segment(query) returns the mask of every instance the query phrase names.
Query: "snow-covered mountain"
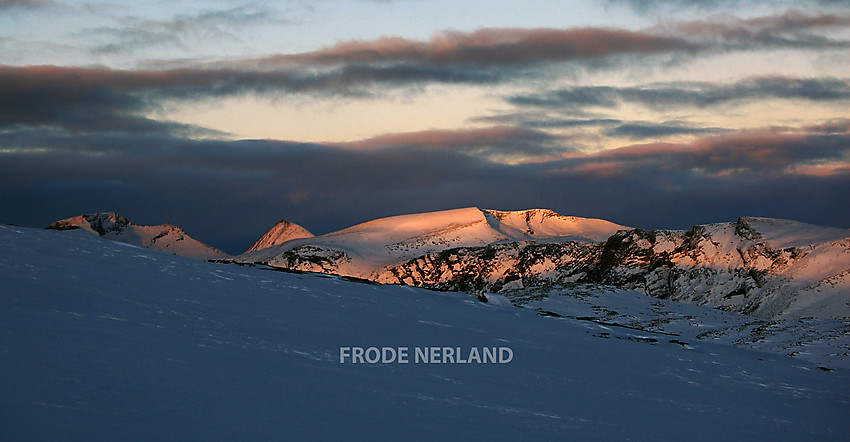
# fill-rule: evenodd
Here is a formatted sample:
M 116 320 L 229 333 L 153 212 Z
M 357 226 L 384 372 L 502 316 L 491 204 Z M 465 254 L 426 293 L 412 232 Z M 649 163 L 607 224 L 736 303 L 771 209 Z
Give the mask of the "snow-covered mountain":
M 195 259 L 220 259 L 229 257 L 229 255 L 190 237 L 181 228 L 170 223 L 150 226 L 134 224 L 120 214 L 113 212 L 82 215 L 57 221 L 49 225 L 45 229 L 58 230 L 66 230 L 81 229 L 108 239 Z
M 427 255 L 390 267 L 375 279 L 387 283 L 397 283 L 448 290 L 495 291 L 556 283 L 586 283 L 605 284 L 637 291 L 655 297 L 680 301 L 768 318 L 850 318 L 850 231 L 777 219 L 744 217 L 733 223 L 721 223 L 697 226 L 689 231 L 644 230 L 636 229 L 619 231 L 603 243 L 579 243 L 541 244 L 525 242 L 498 244 L 475 248 L 460 248 Z
M 300 225 L 299 225 L 286 220 L 282 220 L 277 223 L 250 247 L 245 253 L 248 253 L 278 245 L 294 239 L 309 238 L 316 236 Z
M 471 208 L 385 218 L 326 235 L 297 240 L 237 257 L 237 262 L 260 263 L 282 268 L 355 276 L 381 282 L 476 293 L 557 283 L 596 283 L 634 290 L 648 295 L 769 318 L 850 318 L 850 230 L 816 226 L 793 221 L 768 218 L 742 217 L 737 221 L 696 226 L 689 231 L 632 229 L 602 220 L 566 217 L 547 210 L 507 212 Z
M 666 318 L 679 322 L 651 331 L 647 322 L 614 324 L 646 313 L 642 298 L 633 292 L 586 294 L 582 288 L 541 298 L 533 291 L 513 300 L 527 308 L 514 308 L 503 296 L 487 294 L 487 304 L 461 293 L 440 293 L 410 287 L 357 283 L 333 276 L 277 272 L 265 266 L 235 266 L 196 261 L 102 239 L 78 230 L 66 233 L 0 225 L 0 350 L 0 440 L 197 440 L 342 439 L 679 440 L 846 440 L 846 418 L 850 410 L 850 378 L 846 370 L 762 351 L 751 351 L 679 331 L 704 322 L 700 308 L 655 299 Z M 341 347 L 410 348 L 409 362 L 355 363 L 341 359 Z M 466 359 L 472 348 L 510 348 L 513 356 L 508 363 L 458 363 L 458 352 Z M 597 301 L 621 314 L 590 320 L 581 318 Z M 414 362 L 415 348 L 436 349 L 436 362 Z M 734 314 L 714 311 L 720 324 Z
M 816 226 L 794 221 L 767 218 L 743 217 L 736 222 L 696 226 L 688 231 L 647 231 L 637 230 L 620 232 L 608 240 L 590 280 L 638 290 L 651 296 L 746 313 L 766 318 L 789 317 L 850 318 L 850 230 Z
M 273 266 L 299 270 L 331 273 L 377 280 L 387 267 L 424 255 L 458 247 L 477 247 L 491 244 L 521 241 L 550 242 L 576 241 L 581 242 L 601 241 L 625 227 L 604 220 L 562 216 L 550 210 L 540 209 L 510 212 L 472 208 L 459 209 L 382 218 L 325 235 L 289 241 L 283 244 L 243 254 L 236 258 L 236 262 L 269 264 Z

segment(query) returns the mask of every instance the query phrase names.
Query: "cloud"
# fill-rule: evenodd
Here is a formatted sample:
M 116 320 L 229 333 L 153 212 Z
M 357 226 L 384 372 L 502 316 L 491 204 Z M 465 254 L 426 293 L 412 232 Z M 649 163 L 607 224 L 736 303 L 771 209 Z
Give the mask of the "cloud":
M 177 68 L 161 70 L 121 70 L 105 68 L 62 67 L 54 66 L 0 66 L 0 114 L 5 120 L 17 118 L 14 111 L 18 106 L 46 108 L 38 113 L 45 115 L 56 105 L 54 117 L 61 112 L 72 111 L 75 106 L 108 110 L 112 112 L 137 112 L 153 105 L 159 99 L 193 99 L 253 93 L 261 94 L 310 92 L 338 94 L 356 94 L 358 86 L 374 83 L 398 84 L 432 81 L 448 83 L 490 83 L 498 80 L 498 75 L 486 72 L 460 71 L 403 65 L 384 67 L 360 65 L 351 65 L 321 71 L 290 69 L 264 70 L 243 70 L 235 68 Z M 30 117 L 22 114 L 21 119 Z
M 648 54 L 675 51 L 688 51 L 696 48 L 684 39 L 619 29 L 596 28 L 538 29 L 493 28 L 467 32 L 444 32 L 436 35 L 428 41 L 417 41 L 396 37 L 365 41 L 352 41 L 341 43 L 329 48 L 300 54 L 272 56 L 256 60 L 260 64 L 301 63 L 323 65 L 346 63 L 416 63 L 440 66 L 454 65 L 471 66 L 507 66 L 548 62 L 559 62 L 606 57 L 621 54 Z
M 667 121 L 661 122 L 639 121 L 628 121 L 612 118 L 566 118 L 543 113 L 525 112 L 520 112 L 470 118 L 469 122 L 519 127 L 535 130 L 570 130 L 571 136 L 560 135 L 558 142 L 571 141 L 577 142 L 583 139 L 604 139 L 610 137 L 624 138 L 634 140 L 638 140 L 680 135 L 698 136 L 728 132 L 729 129 L 717 127 L 705 127 L 683 121 Z M 576 148 L 584 146 L 575 145 Z
M 14 9 L 18 8 L 23 9 L 32 9 L 41 8 L 53 4 L 54 2 L 50 0 L 0 0 L 0 10 L 9 9 Z
M 743 19 L 729 14 L 718 15 L 704 20 L 666 22 L 653 28 L 655 32 L 686 38 L 717 50 L 745 50 L 779 48 L 806 48 L 821 49 L 850 47 L 847 41 L 828 37 L 819 32 L 828 30 L 839 29 L 850 25 L 850 13 L 831 13 L 807 14 L 793 9 L 780 14 Z
M 703 135 L 727 131 L 726 129 L 715 127 L 701 127 L 682 122 L 672 121 L 657 123 L 641 121 L 642 122 L 631 122 L 620 124 L 603 132 L 608 136 L 627 138 L 634 140 L 642 139 L 655 138 L 676 135 Z
M 728 84 L 701 82 L 680 82 L 658 83 L 632 87 L 590 86 L 580 86 L 533 94 L 522 94 L 509 97 L 506 100 L 514 105 L 557 109 L 566 114 L 585 115 L 589 108 L 614 108 L 624 103 L 637 104 L 651 109 L 660 110 L 689 107 L 702 108 L 733 103 L 771 99 L 793 99 L 817 102 L 837 102 L 850 100 L 850 80 L 835 78 L 795 78 L 770 76 L 750 78 Z
M 265 24 L 280 25 L 287 22 L 279 17 L 277 11 L 271 7 L 245 4 L 224 9 L 207 10 L 192 14 L 179 14 L 167 19 L 147 19 L 131 16 L 117 17 L 119 24 L 112 26 L 102 26 L 83 30 L 78 34 L 87 37 L 106 38 L 107 42 L 94 47 L 93 51 L 99 53 L 125 53 L 153 46 L 165 46 L 188 47 L 196 41 L 225 36 L 230 40 L 239 40 L 239 30 L 249 26 Z
M 353 66 L 309 73 L 295 70 L 245 71 L 230 69 L 181 69 L 133 71 L 92 68 L 41 66 L 20 67 L 0 66 L 0 127 L 11 125 L 59 126 L 71 130 L 169 130 L 177 126 L 152 120 L 141 115 L 158 108 L 160 100 L 179 99 L 188 100 L 253 93 L 260 94 L 303 93 L 342 94 L 368 93 L 364 84 L 403 84 L 432 81 L 451 83 L 493 84 L 500 81 L 499 73 L 402 66 L 387 67 Z M 850 100 L 850 81 L 836 78 L 804 79 L 777 77 L 760 77 L 729 84 L 682 82 L 620 88 L 605 86 L 582 86 L 542 93 L 510 96 L 507 101 L 517 106 L 553 109 L 562 114 L 586 116 L 592 108 L 614 108 L 623 103 L 632 103 L 658 110 L 687 107 L 701 108 L 739 102 L 769 99 L 795 99 L 822 102 Z M 537 116 L 525 119 L 525 127 L 572 127 L 615 123 L 614 119 L 568 119 Z M 503 121 L 513 124 L 519 117 L 509 118 L 501 117 Z M 497 117 L 483 117 L 481 121 L 495 122 Z M 634 134 L 640 127 L 620 128 L 623 133 L 630 128 Z M 679 130 L 671 127 L 667 132 Z
M 427 41 L 388 37 L 372 40 L 357 40 L 340 43 L 332 47 L 304 53 L 272 55 L 244 61 L 261 67 L 299 65 L 321 66 L 347 64 L 395 64 L 399 63 L 434 66 L 481 67 L 507 67 L 526 66 L 544 63 L 586 62 L 626 55 L 685 54 L 713 51 L 755 50 L 780 47 L 821 49 L 850 47 L 846 40 L 828 38 L 815 32 L 846 27 L 850 22 L 850 14 L 808 14 L 797 11 L 789 11 L 782 14 L 743 19 L 730 15 L 717 16 L 706 20 L 670 21 L 643 31 L 597 27 L 558 29 L 540 28 L 536 29 L 490 28 L 467 32 L 451 31 L 437 34 Z
M 848 48 L 848 41 L 828 38 L 813 32 L 844 27 L 850 24 L 850 14 L 808 14 L 797 11 L 789 11 L 782 14 L 743 19 L 730 15 L 718 16 L 706 20 L 684 21 L 669 21 L 642 31 L 608 28 L 529 29 L 499 28 L 482 29 L 471 32 L 443 32 L 426 41 L 389 37 L 366 41 L 356 40 L 311 52 L 263 57 L 250 61 L 262 66 L 285 64 L 333 65 L 351 63 L 412 63 L 436 66 L 475 66 L 482 67 L 532 65 L 536 63 L 556 63 L 576 61 L 590 61 L 622 55 L 691 54 L 705 51 L 762 49 L 775 47 Z
M 163 73 L 126 73 L 100 68 L 69 68 L 50 66 L 16 67 L 0 66 L 0 129 L 12 127 L 58 127 L 74 132 L 85 131 L 109 131 L 130 132 L 202 130 L 175 123 L 156 121 L 140 115 L 149 110 L 157 107 L 156 103 L 147 99 L 146 95 L 170 84 L 155 78 Z M 179 79 L 172 84 L 179 86 Z
M 354 142 L 335 144 L 346 149 L 373 150 L 421 149 L 428 151 L 445 151 L 486 158 L 500 162 L 527 161 L 531 159 L 539 160 L 575 150 L 564 146 L 567 137 L 555 135 L 539 130 L 508 126 L 494 126 L 478 129 L 444 130 L 433 130 L 396 134 L 388 134 Z
M 699 138 L 689 143 L 653 143 L 632 145 L 603 151 L 580 159 L 574 167 L 564 167 L 561 172 L 584 174 L 589 164 L 617 164 L 622 174 L 640 174 L 650 168 L 661 173 L 670 171 L 694 173 L 709 176 L 723 176 L 731 174 L 752 174 L 781 175 L 789 169 L 797 166 L 830 163 L 846 163 L 850 158 L 850 133 L 846 130 L 850 125 L 846 120 L 835 120 L 825 124 L 799 128 L 771 128 L 743 131 Z
M 647 31 L 601 28 L 538 29 L 483 29 L 471 32 L 443 32 L 426 41 L 392 38 L 347 42 L 316 51 L 207 63 L 187 62 L 182 66 L 159 69 L 120 70 L 101 67 L 0 66 L 0 126 L 12 124 L 52 125 L 74 130 L 100 130 L 99 125 L 140 130 L 160 125 L 145 116 L 163 100 L 190 100 L 246 94 L 273 96 L 303 92 L 323 96 L 368 96 L 384 93 L 388 88 L 418 86 L 436 83 L 490 85 L 537 78 L 547 69 L 556 69 L 565 63 L 592 63 L 624 57 L 698 53 L 704 51 L 755 49 L 760 45 L 797 47 L 804 40 L 809 47 L 847 45 L 844 41 L 807 33 L 811 30 L 847 24 L 850 16 L 831 14 L 809 15 L 791 11 L 783 15 L 754 18 L 675 22 Z M 578 116 L 587 107 L 612 107 L 625 100 L 661 107 L 688 103 L 697 107 L 756 97 L 800 98 L 823 101 L 847 98 L 848 80 L 824 78 L 812 80 L 764 77 L 725 86 L 697 83 L 683 83 L 632 88 L 582 87 L 560 90 L 544 95 L 511 96 L 510 101 L 518 105 L 560 107 Z M 241 7 L 202 14 L 197 24 L 183 17 L 154 24 L 143 23 L 123 30 L 143 41 L 157 41 L 146 32 L 161 33 L 164 39 L 200 27 L 208 30 L 222 23 L 245 23 L 261 19 L 262 13 Z
M 350 66 L 323 72 L 310 72 L 291 70 L 259 71 L 244 71 L 233 69 L 222 69 L 117 70 L 105 68 L 88 68 L 45 66 L 0 66 L 0 127 L 11 124 L 32 125 L 54 125 L 73 130 L 96 130 L 103 127 L 110 127 L 114 130 L 147 130 L 158 124 L 138 115 L 158 107 L 159 100 L 178 99 L 196 99 L 253 93 L 266 94 L 310 92 L 351 95 L 359 85 L 377 82 L 388 84 L 427 81 L 488 83 L 496 80 L 487 73 L 461 72 L 405 67 L 375 68 L 367 66 Z
M 804 131 L 818 133 L 833 134 L 850 133 L 850 119 L 844 118 L 836 118 L 820 123 L 807 126 L 803 128 Z
M 621 124 L 623 120 L 612 118 L 565 118 L 559 115 L 551 115 L 547 113 L 524 111 L 526 112 L 518 112 L 504 113 L 495 115 L 481 116 L 470 118 L 468 121 L 472 123 L 477 123 L 518 126 L 530 128 L 544 129 L 571 128 L 603 127 Z
M 847 6 L 845 0 L 605 0 L 610 5 L 626 5 L 639 12 L 644 13 L 671 10 L 694 9 L 702 10 L 731 9 L 756 5 L 761 6 L 769 5 L 779 7 L 830 6 Z

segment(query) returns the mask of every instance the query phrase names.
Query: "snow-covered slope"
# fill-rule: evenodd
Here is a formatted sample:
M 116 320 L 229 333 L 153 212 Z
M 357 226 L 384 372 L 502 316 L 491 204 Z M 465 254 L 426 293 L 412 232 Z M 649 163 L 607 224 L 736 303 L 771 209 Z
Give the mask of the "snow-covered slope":
M 529 240 L 551 242 L 575 241 L 592 242 L 603 242 L 614 233 L 627 227 L 604 220 L 561 215 L 551 210 L 545 209 L 530 209 L 532 210 L 511 211 L 483 210 L 484 214 L 492 228 L 509 236 L 512 241 Z
M 118 213 L 109 212 L 103 213 L 83 215 L 65 219 L 55 222 L 45 228 L 55 230 L 64 230 L 81 229 L 108 239 L 148 248 L 194 259 L 218 259 L 230 257 L 226 253 L 198 241 L 190 237 L 179 227 L 169 223 L 160 225 L 147 226 L 134 224 Z
M 427 254 L 458 247 L 484 246 L 490 244 L 525 240 L 542 241 L 601 241 L 624 227 L 607 221 L 563 216 L 549 210 L 538 209 L 514 212 L 487 210 L 472 207 L 467 208 L 383 218 L 317 237 L 289 241 L 284 244 L 241 255 L 235 260 L 248 263 L 263 263 L 284 268 L 331 273 L 376 279 L 385 267 Z
M 344 439 L 675 440 L 845 440 L 850 402 L 850 377 L 843 369 L 827 372 L 805 361 L 702 341 L 680 343 L 684 338 L 573 319 L 538 316 L 534 310 L 513 308 L 495 294 L 484 304 L 465 294 L 431 292 L 415 288 L 354 283 L 337 277 L 305 275 L 196 261 L 104 240 L 89 234 L 0 226 L 0 427 L 1 440 L 197 440 Z M 340 346 L 472 348 L 509 347 L 514 354 L 506 364 L 399 363 L 352 364 L 339 362 Z
M 294 239 L 309 238 L 316 236 L 306 229 L 299 225 L 286 220 L 282 220 L 277 223 L 250 247 L 245 253 L 248 253 L 278 245 Z
M 610 326 L 615 325 L 673 336 L 685 346 L 701 341 L 721 342 L 731 345 L 786 355 L 820 364 L 821 366 L 850 368 L 850 321 L 831 319 L 768 319 L 654 298 L 634 291 L 593 284 L 555 284 L 502 290 L 499 294 L 506 297 L 516 306 L 537 311 L 539 315 L 577 319 Z

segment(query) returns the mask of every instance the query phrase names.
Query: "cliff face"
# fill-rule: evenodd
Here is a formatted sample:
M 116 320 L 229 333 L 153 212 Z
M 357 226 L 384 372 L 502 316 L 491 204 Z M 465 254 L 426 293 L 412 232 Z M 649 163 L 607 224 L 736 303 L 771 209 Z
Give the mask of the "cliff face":
M 764 317 L 777 317 L 781 316 L 850 317 L 850 285 L 847 278 L 850 273 L 850 239 L 845 231 L 765 218 L 741 218 L 735 223 L 722 223 L 696 227 L 686 232 L 652 231 L 624 231 L 614 235 L 606 243 L 597 265 L 588 276 L 588 281 L 634 289 L 651 296 L 702 305 Z
M 598 259 L 603 248 L 600 243 L 571 242 L 560 243 L 515 242 L 489 245 L 485 247 L 452 249 L 418 258 L 384 269 L 372 276 L 378 282 L 403 284 L 447 290 L 455 290 L 471 292 L 497 292 L 506 288 L 518 288 L 552 282 L 568 282 L 585 279 L 590 268 Z

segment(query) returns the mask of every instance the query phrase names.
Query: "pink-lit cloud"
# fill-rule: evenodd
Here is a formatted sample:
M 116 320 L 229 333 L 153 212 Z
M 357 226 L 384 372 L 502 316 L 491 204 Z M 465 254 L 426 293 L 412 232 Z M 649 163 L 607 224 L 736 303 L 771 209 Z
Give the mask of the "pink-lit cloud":
M 446 32 L 435 35 L 428 41 L 418 41 L 396 37 L 365 41 L 349 41 L 321 50 L 301 54 L 272 56 L 258 61 L 268 64 L 289 63 L 321 64 L 409 62 L 433 65 L 476 65 L 480 66 L 511 65 L 541 62 L 556 62 L 603 57 L 620 54 L 648 54 L 673 51 L 694 51 L 697 46 L 683 39 L 620 29 L 590 28 L 550 29 L 505 29 L 483 29 L 467 33 L 459 32 Z

